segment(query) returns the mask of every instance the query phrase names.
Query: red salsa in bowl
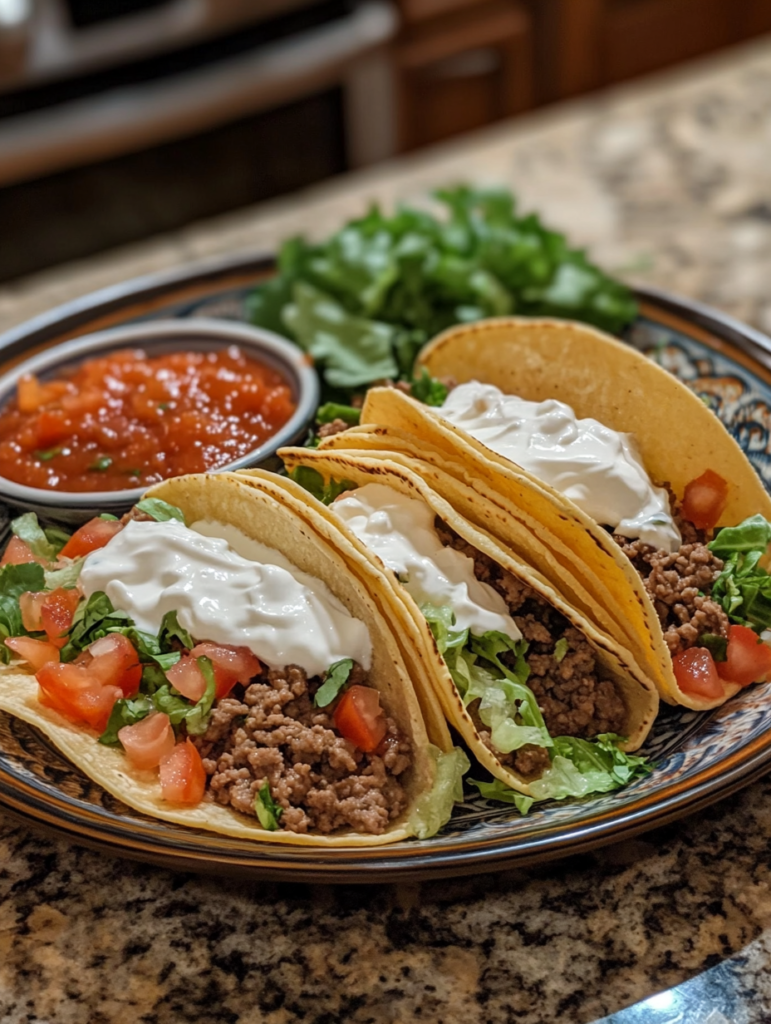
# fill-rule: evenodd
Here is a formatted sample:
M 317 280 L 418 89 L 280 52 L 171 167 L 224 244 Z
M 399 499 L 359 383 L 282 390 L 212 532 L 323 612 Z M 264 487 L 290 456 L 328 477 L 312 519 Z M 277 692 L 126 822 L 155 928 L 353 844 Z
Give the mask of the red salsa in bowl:
M 298 406 L 290 383 L 278 370 L 234 345 L 209 351 L 190 350 L 151 355 L 134 348 L 104 352 L 43 381 L 30 372 L 19 378 L 15 394 L 0 412 L 0 477 L 32 488 L 70 492 L 102 492 L 144 487 L 176 475 L 220 469 L 256 450 L 288 423 Z

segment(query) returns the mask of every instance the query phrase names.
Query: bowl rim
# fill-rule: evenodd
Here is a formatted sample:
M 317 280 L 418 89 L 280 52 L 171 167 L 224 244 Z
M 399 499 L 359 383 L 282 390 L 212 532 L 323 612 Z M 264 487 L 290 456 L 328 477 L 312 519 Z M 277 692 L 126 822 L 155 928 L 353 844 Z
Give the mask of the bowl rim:
M 38 373 L 81 358 L 86 359 L 98 352 L 132 346 L 145 347 L 149 342 L 191 339 L 220 341 L 224 344 L 240 344 L 251 351 L 261 350 L 280 367 L 296 394 L 296 408 L 289 420 L 260 446 L 236 460 L 208 472 L 231 472 L 257 464 L 276 453 L 279 448 L 291 442 L 310 420 L 319 403 L 320 385 L 310 357 L 298 345 L 271 331 L 243 323 L 202 317 L 188 320 L 161 319 L 113 327 L 81 335 L 54 345 L 21 361 L 0 376 L 0 411 L 5 404 L 7 394 L 25 373 Z M 18 483 L 0 475 L 0 498 L 15 504 L 76 511 L 102 505 L 137 503 L 148 486 L 100 491 L 83 491 L 47 490 Z

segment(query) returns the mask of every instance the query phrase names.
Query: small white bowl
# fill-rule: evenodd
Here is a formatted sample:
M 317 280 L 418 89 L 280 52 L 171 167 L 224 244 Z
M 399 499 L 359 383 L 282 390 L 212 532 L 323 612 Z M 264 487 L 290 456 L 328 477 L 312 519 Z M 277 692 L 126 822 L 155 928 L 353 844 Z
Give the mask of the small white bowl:
M 64 369 L 113 351 L 129 348 L 141 349 L 152 357 L 179 351 L 215 351 L 234 345 L 282 374 L 289 384 L 296 402 L 296 410 L 286 424 L 259 448 L 212 472 L 231 471 L 258 466 L 269 468 L 279 448 L 300 442 L 304 439 L 319 402 L 319 382 L 308 356 L 290 341 L 269 331 L 244 324 L 210 319 L 148 321 L 85 335 L 52 347 L 18 364 L 0 377 L 0 410 L 14 396 L 20 376 L 34 374 L 44 380 L 55 377 Z M 144 487 L 94 492 L 51 491 L 19 484 L 0 476 L 0 499 L 10 506 L 75 524 L 104 512 L 120 514 L 130 509 L 141 497 Z

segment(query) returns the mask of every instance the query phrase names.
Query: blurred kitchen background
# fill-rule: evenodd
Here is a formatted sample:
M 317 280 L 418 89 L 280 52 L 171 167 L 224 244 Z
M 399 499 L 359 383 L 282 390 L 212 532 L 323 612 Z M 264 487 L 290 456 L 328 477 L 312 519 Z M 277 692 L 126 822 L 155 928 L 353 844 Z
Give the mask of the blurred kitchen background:
M 365 166 L 516 115 L 714 51 L 771 30 L 771 0 L 0 0 L 0 280 L 5 281 L 291 191 L 353 168 Z

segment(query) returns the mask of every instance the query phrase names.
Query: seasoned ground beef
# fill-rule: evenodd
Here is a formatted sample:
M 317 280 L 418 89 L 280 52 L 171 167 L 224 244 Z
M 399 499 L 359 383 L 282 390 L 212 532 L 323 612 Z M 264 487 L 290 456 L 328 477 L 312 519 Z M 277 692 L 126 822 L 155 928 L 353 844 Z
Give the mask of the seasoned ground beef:
M 671 512 L 682 537 L 682 545 L 676 552 L 670 553 L 642 543 L 637 539 L 630 539 L 614 534 L 614 538 L 641 576 L 661 622 L 665 640 L 672 656 L 688 648 L 698 645 L 700 637 L 706 633 L 728 636 L 729 618 L 719 605 L 710 599 L 711 588 L 723 568 L 723 561 L 709 551 L 707 545 L 708 535 L 684 518 L 681 504 L 668 486 Z
M 206 734 L 193 740 L 201 754 L 208 781 L 207 798 L 255 817 L 255 797 L 267 780 L 273 799 L 283 808 L 278 827 L 301 834 L 312 830 L 326 835 L 342 828 L 378 835 L 404 810 L 407 795 L 398 777 L 411 765 L 410 745 L 390 718 L 380 753 L 365 754 L 335 732 L 332 717 L 334 704 L 321 710 L 313 705 L 313 696 L 321 682 L 317 676 L 309 680 L 305 672 L 297 666 L 268 670 L 236 695 L 221 700 L 213 710 Z M 349 682 L 366 682 L 360 666 L 355 666 Z
M 318 436 L 323 439 L 343 432 L 349 429 L 349 424 L 342 419 L 336 418 L 330 422 L 320 425 L 318 429 Z
M 506 601 L 509 611 L 528 644 L 526 659 L 531 671 L 527 684 L 535 695 L 551 735 L 590 737 L 607 732 L 622 733 L 627 710 L 613 681 L 598 678 L 595 654 L 582 633 L 571 625 L 556 609 L 527 585 L 490 558 L 459 537 L 444 521 L 437 517 L 435 525 L 443 543 L 461 551 L 473 559 L 476 578 L 491 585 Z M 539 776 L 549 763 L 548 751 L 529 745 L 506 755 L 495 755 L 525 776 Z M 474 702 L 469 708 L 482 738 L 491 749 L 489 731 L 479 718 Z M 562 639 L 567 642 L 567 651 L 559 661 L 554 655 L 556 642 Z M 503 656 L 510 659 L 513 668 L 513 654 Z

